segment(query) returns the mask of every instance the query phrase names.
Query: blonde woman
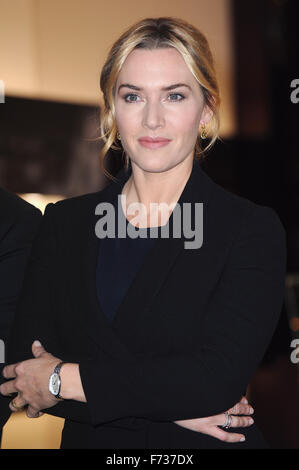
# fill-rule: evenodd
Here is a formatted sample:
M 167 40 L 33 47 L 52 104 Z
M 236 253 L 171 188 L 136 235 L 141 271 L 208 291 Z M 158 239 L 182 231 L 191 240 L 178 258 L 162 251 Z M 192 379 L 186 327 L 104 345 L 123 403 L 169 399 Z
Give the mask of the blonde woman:
M 228 192 L 212 181 L 201 168 L 200 163 L 205 154 L 202 143 L 209 133 L 211 147 L 218 137 L 220 99 L 211 52 L 204 35 L 193 26 L 178 18 L 149 18 L 134 24 L 112 46 L 101 74 L 101 88 L 104 99 L 101 125 L 104 144 L 101 163 L 111 147 L 122 149 L 126 165 L 103 191 L 48 205 L 41 230 L 35 244 L 9 347 L 9 365 L 3 370 L 7 382 L 0 387 L 2 395 L 16 394 L 9 404 L 12 411 L 26 407 L 28 417 L 38 417 L 44 412 L 65 418 L 61 448 L 266 448 L 267 444 L 250 417 L 252 410 L 243 395 L 262 358 L 276 326 L 282 303 L 286 260 L 285 231 L 275 211 Z

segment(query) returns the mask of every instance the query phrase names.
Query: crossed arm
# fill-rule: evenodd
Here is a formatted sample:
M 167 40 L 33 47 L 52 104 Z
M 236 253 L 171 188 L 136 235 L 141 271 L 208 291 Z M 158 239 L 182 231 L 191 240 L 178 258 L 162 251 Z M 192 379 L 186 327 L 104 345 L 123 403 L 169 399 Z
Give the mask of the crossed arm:
M 43 414 L 42 409 L 54 407 L 59 401 L 49 393 L 48 386 L 48 380 L 50 375 L 54 368 L 60 360 L 47 352 L 43 347 L 39 341 L 35 341 L 32 346 L 32 351 L 34 358 L 20 363 L 7 366 L 3 372 L 6 379 L 12 379 L 0 387 L 0 392 L 7 396 L 11 394 L 17 393 L 17 397 L 12 400 L 9 404 L 10 409 L 14 412 L 28 405 L 26 413 L 29 418 L 35 418 L 39 417 Z M 225 416 L 222 412 L 221 414 L 204 418 L 199 418 L 175 421 L 175 423 L 188 429 L 210 435 L 220 440 L 231 442 L 245 441 L 245 437 L 239 433 L 229 433 L 217 426 L 223 425 Z M 78 364 L 67 363 L 62 366 L 60 375 L 62 380 L 62 385 L 60 391 L 60 396 L 64 399 L 69 400 L 73 400 L 86 403 L 86 399 L 81 380 Z M 254 411 L 244 396 L 238 403 L 226 412 L 233 415 L 230 427 L 248 427 L 253 423 L 253 419 L 247 416 L 237 416 L 240 415 L 251 415 Z

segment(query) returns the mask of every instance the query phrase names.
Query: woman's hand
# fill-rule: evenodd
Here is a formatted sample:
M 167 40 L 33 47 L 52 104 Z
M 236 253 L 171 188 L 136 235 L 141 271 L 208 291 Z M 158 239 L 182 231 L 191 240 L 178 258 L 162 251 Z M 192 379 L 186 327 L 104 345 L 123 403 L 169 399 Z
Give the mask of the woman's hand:
M 225 442 L 238 442 L 245 439 L 245 436 L 241 434 L 228 432 L 218 427 L 225 424 L 225 414 L 221 412 L 221 414 L 203 418 L 174 421 L 178 425 L 194 431 L 209 435 Z M 245 397 L 241 397 L 243 398 L 233 407 L 227 411 L 231 415 L 249 415 L 254 412 L 253 408 L 248 403 Z M 254 423 L 252 418 L 247 416 L 232 416 L 232 420 L 231 427 L 247 427 Z
M 7 379 L 11 379 L 0 386 L 0 393 L 7 396 L 14 393 L 18 394 L 9 404 L 10 409 L 15 412 L 28 405 L 27 412 L 28 417 L 33 418 L 41 416 L 40 410 L 55 406 L 59 401 L 50 392 L 48 386 L 49 382 L 49 378 L 60 359 L 47 352 L 37 340 L 32 344 L 32 350 L 34 358 L 29 360 L 6 366 L 3 370 L 3 376 Z

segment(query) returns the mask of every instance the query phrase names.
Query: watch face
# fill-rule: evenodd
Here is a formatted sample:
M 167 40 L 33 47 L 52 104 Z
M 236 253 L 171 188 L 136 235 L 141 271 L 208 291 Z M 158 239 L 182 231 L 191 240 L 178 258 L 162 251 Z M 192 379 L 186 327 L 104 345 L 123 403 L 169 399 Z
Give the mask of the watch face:
M 54 395 L 58 395 L 60 387 L 60 379 L 58 374 L 57 373 L 53 373 L 50 377 L 49 384 L 49 388 L 50 392 Z

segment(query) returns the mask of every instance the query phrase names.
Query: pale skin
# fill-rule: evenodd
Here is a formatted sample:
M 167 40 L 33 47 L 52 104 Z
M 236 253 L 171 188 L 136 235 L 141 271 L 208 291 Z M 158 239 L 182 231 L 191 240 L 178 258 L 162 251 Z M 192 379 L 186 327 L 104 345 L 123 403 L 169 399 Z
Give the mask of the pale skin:
M 129 221 L 132 214 L 127 214 L 128 205 L 137 202 L 144 204 L 147 210 L 135 226 L 145 227 L 150 226 L 150 202 L 173 204 L 177 202 L 191 172 L 196 140 L 200 126 L 208 124 L 212 116 L 211 110 L 205 105 L 201 88 L 178 51 L 172 48 L 152 50 L 134 50 L 125 61 L 117 79 L 115 98 L 116 121 L 121 138 L 122 145 L 132 164 L 132 175 L 123 187 L 122 194 L 126 196 L 126 207 L 123 207 Z M 59 401 L 48 391 L 49 377 L 58 363 L 63 359 L 55 357 L 49 353 L 38 343 L 34 343 L 32 347 L 33 359 L 6 366 L 3 370 L 3 375 L 8 381 L 0 386 L 0 392 L 4 395 L 17 393 L 14 403 L 19 407 L 27 407 L 27 417 L 34 418 L 42 416 L 41 410 L 55 406 Z M 220 414 L 209 417 L 175 421 L 177 425 L 212 436 L 225 442 L 238 442 L 245 436 L 239 433 L 227 432 L 219 427 L 224 424 L 226 411 L 233 415 L 232 427 L 248 427 L 254 422 L 249 415 L 254 411 L 243 396 L 237 404 Z M 60 394 L 64 399 L 86 402 L 78 364 L 67 363 L 62 366 L 60 375 L 62 382 Z M 171 142 L 164 147 L 150 149 L 142 146 L 138 139 L 145 136 L 167 138 Z M 171 214 L 161 210 L 159 217 L 160 224 L 164 224 Z M 10 409 L 17 412 L 11 401 Z

